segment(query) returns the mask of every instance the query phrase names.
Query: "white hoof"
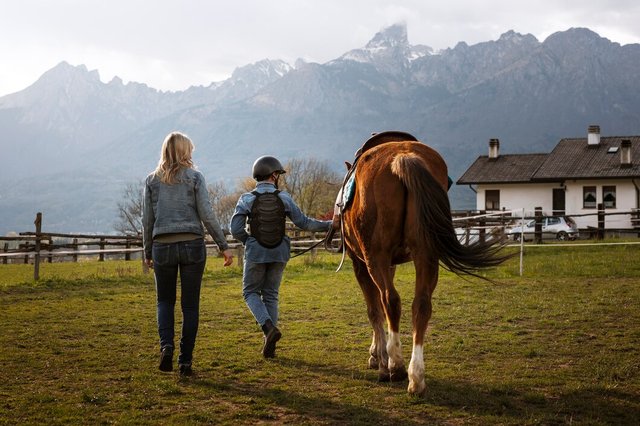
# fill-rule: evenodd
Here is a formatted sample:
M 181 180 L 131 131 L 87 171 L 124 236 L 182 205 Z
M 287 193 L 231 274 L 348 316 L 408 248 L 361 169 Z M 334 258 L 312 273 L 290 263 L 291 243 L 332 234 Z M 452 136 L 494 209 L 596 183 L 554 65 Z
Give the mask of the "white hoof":
M 376 357 L 370 356 L 368 362 L 368 367 L 371 369 L 378 369 L 379 367 L 378 359 Z
M 410 380 L 409 384 L 407 389 L 408 393 L 417 396 L 423 396 L 425 393 L 426 389 L 426 385 L 424 379 L 423 379 L 418 382 Z
M 424 394 L 426 387 L 424 379 L 425 369 L 424 367 L 423 352 L 422 346 L 418 345 L 413 347 L 412 358 L 409 365 L 408 374 L 409 378 L 408 393 L 415 395 L 420 395 Z

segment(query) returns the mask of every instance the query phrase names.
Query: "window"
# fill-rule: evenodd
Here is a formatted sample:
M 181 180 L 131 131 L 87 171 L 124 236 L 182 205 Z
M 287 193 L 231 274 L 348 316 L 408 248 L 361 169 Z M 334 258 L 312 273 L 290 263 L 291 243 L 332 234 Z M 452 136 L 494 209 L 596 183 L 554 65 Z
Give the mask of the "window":
M 596 186 L 590 186 L 586 187 L 583 187 L 583 208 L 588 209 L 593 209 L 597 208 L 596 190 Z
M 603 192 L 603 199 L 604 207 L 607 208 L 616 208 L 616 187 L 614 186 L 603 186 L 602 190 Z
M 500 190 L 485 190 L 485 210 L 500 210 Z
M 558 217 L 549 217 L 547 221 L 547 226 L 556 225 L 560 224 L 560 218 Z

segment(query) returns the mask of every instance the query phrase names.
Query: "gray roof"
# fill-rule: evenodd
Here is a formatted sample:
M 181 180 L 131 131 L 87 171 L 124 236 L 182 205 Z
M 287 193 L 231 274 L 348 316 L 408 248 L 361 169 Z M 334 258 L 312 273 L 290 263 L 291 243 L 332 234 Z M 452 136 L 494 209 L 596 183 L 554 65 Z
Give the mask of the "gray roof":
M 588 146 L 586 138 L 562 139 L 550 154 L 548 158 L 534 175 L 533 180 L 583 179 L 600 178 L 629 178 L 640 177 L 640 136 L 632 137 L 601 137 L 599 146 Z M 631 153 L 632 163 L 631 167 L 621 167 L 620 152 L 620 146 L 623 139 L 631 139 Z M 611 148 L 618 148 L 617 152 L 609 152 Z
M 566 138 L 561 140 L 550 154 L 522 154 L 500 155 L 495 159 L 490 159 L 486 156 L 480 156 L 468 169 L 456 183 L 461 184 L 514 183 L 555 181 L 571 179 L 636 178 L 640 178 L 640 136 L 617 136 L 613 137 L 601 137 L 599 146 L 589 146 L 586 138 Z M 629 139 L 631 143 L 631 167 L 621 167 L 620 154 L 620 144 L 623 139 Z M 611 148 L 619 148 L 614 153 Z
M 491 159 L 487 156 L 480 156 L 460 178 L 457 182 L 459 184 L 473 184 L 502 183 L 506 182 L 517 183 L 530 182 L 532 176 L 548 156 L 548 154 L 521 154 L 519 155 L 501 155 L 494 159 Z

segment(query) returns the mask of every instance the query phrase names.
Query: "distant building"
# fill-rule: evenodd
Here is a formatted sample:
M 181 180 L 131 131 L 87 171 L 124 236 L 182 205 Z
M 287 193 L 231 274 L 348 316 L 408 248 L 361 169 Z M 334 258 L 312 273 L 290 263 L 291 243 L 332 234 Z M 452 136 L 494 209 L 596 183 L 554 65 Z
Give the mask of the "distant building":
M 458 185 L 469 185 L 477 194 L 477 209 L 489 211 L 525 209 L 525 214 L 530 217 L 535 207 L 542 207 L 544 215 L 579 215 L 597 212 L 598 205 L 602 204 L 606 212 L 634 212 L 630 214 L 607 216 L 605 223 L 606 228 L 629 229 L 640 227 L 637 220 L 640 207 L 640 136 L 623 136 L 601 137 L 599 125 L 589 126 L 587 137 L 579 138 L 563 138 L 549 154 L 518 154 L 500 155 L 500 141 L 492 138 L 489 142 L 489 155 L 479 157 L 457 181 Z M 597 227 L 597 216 L 573 217 L 579 228 Z

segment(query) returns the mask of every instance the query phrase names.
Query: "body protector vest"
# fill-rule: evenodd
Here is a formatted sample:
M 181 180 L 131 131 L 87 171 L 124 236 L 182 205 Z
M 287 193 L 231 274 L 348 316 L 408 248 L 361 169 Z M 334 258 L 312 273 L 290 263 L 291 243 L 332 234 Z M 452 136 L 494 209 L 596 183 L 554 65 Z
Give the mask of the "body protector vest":
M 251 192 L 256 196 L 252 206 L 248 221 L 251 235 L 257 240 L 259 244 L 266 248 L 273 248 L 279 246 L 285 235 L 285 226 L 286 216 L 284 203 L 277 194 L 281 191 L 277 190 L 273 192 L 261 193 L 255 191 Z

